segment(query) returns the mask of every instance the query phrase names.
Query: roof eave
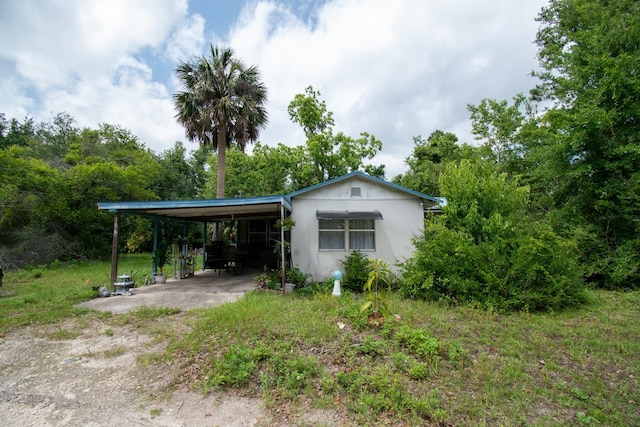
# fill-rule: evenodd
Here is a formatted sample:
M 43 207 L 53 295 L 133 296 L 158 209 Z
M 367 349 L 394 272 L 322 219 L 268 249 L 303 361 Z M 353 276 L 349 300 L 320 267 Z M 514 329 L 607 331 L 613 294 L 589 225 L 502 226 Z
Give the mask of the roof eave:
M 442 198 L 440 198 L 428 195 L 379 178 L 371 176 L 359 171 L 355 171 L 348 174 L 299 190 L 288 194 L 287 197 L 290 199 L 299 195 L 330 185 L 346 180 L 356 176 L 394 189 L 397 191 L 403 192 L 427 201 L 434 202 L 438 204 L 442 202 Z

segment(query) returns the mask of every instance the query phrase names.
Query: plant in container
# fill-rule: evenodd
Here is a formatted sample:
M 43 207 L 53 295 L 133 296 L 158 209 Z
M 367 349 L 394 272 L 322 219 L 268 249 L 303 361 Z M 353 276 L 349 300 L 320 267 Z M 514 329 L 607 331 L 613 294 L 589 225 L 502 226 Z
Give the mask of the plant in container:
M 168 245 L 162 243 L 157 246 L 155 251 L 152 256 L 152 259 L 155 263 L 158 270 L 159 274 L 156 275 L 156 283 L 162 284 L 166 282 L 166 277 L 163 271 L 163 267 L 168 264 L 169 260 L 169 256 Z

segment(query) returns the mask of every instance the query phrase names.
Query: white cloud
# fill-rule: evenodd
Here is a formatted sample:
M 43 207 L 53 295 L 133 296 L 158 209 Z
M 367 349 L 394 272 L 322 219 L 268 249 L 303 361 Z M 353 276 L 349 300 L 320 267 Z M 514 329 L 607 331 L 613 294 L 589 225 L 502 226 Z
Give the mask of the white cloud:
M 403 172 L 403 161 L 413 150 L 413 135 L 427 136 L 436 129 L 455 132 L 463 142 L 472 142 L 467 103 L 477 103 L 483 98 L 510 98 L 536 84 L 527 74 L 536 66 L 534 41 L 537 23 L 533 20 L 546 1 L 475 0 L 338 0 L 295 2 L 247 0 L 240 16 L 221 12 L 220 7 L 239 7 L 227 1 L 199 2 L 199 13 L 189 12 L 187 0 L 49 0 L 9 0 L 0 2 L 0 39 L 12 41 L 0 44 L 0 111 L 18 119 L 28 114 L 41 121 L 63 111 L 71 114 L 82 127 L 110 123 L 127 127 L 149 147 L 158 151 L 169 148 L 177 138 L 185 141 L 183 129 L 175 121 L 172 94 L 176 87 L 175 75 L 166 76 L 180 61 L 208 53 L 208 42 L 232 47 L 247 65 L 257 65 L 269 90 L 269 124 L 260 137 L 262 143 L 304 144 L 303 131 L 289 120 L 286 105 L 309 85 L 320 91 L 335 119 L 336 129 L 356 138 L 363 130 L 381 139 L 385 147 L 374 163 L 386 163 L 387 178 Z M 221 16 L 234 16 L 234 22 L 214 21 Z
M 318 10 L 315 25 L 299 20 L 283 6 L 265 1 L 247 6 L 239 23 L 230 34 L 229 43 L 244 60 L 259 67 L 270 90 L 269 99 L 270 124 L 260 139 L 269 144 L 281 141 L 292 146 L 303 143 L 303 133 L 286 117 L 286 107 L 296 93 L 302 93 L 309 84 L 320 90 L 329 110 L 333 111 L 337 129 L 355 137 L 362 131 L 368 131 L 383 141 L 384 149 L 375 161 L 386 163 L 388 178 L 403 171 L 403 161 L 413 150 L 413 135 L 428 135 L 436 129 L 457 132 L 462 142 L 472 142 L 466 104 L 479 102 L 483 98 L 509 98 L 519 92 L 525 92 L 535 84 L 525 76 L 535 67 L 535 49 L 532 43 L 537 28 L 534 19 L 542 2 L 516 2 L 501 0 L 480 2 L 459 0 L 446 2 L 403 0 L 394 1 L 347 0 L 328 2 Z
M 174 113 L 170 95 L 165 87 L 155 81 L 151 64 L 140 58 L 142 50 L 157 51 L 164 43 L 173 28 L 185 18 L 187 7 L 186 0 L 153 0 L 63 1 L 45 2 L 23 0 L 4 4 L 0 10 L 3 16 L 0 34 L 4 40 L 15 39 L 17 45 L 4 44 L 0 49 L 0 58 L 6 66 L 1 70 L 9 76 L 0 87 L 0 110 L 12 117 L 16 111 L 22 111 L 39 120 L 46 120 L 52 115 L 66 111 L 82 126 L 95 127 L 101 123 L 115 124 L 128 128 L 149 146 L 157 150 L 169 148 L 175 140 L 183 139 L 183 131 L 173 119 Z M 19 38 L 8 38 L 10 34 L 22 34 Z
M 167 55 L 174 64 L 177 64 L 181 61 L 188 61 L 193 55 L 200 55 L 203 50 L 204 40 L 205 19 L 200 14 L 195 14 L 187 18 L 184 23 L 171 34 L 167 44 Z

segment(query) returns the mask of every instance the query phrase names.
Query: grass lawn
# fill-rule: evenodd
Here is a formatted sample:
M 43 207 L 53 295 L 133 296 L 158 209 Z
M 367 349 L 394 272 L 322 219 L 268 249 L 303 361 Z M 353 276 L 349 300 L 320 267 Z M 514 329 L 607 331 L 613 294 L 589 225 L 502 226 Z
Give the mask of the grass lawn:
M 262 397 L 272 412 L 295 421 L 295 415 L 311 408 L 335 411 L 346 424 L 369 425 L 640 425 L 640 292 L 590 291 L 591 303 L 582 309 L 567 312 L 537 314 L 521 313 L 505 315 L 464 306 L 454 307 L 390 297 L 392 316 L 380 326 L 370 326 L 359 312 L 361 301 L 348 292 L 339 297 L 330 296 L 331 289 L 305 289 L 286 295 L 255 291 L 236 303 L 199 311 L 188 317 L 189 333 L 162 332 L 168 345 L 165 352 L 147 356 L 142 362 L 165 364 L 175 372 L 175 385 L 185 383 L 206 393 L 227 388 L 237 393 Z M 66 266 L 56 266 L 5 273 L 4 287 L 0 288 L 0 336 L 22 325 L 57 322 L 69 317 L 96 316 L 91 311 L 74 307 L 76 303 L 93 297 L 92 286 L 108 283 L 109 263 L 76 263 Z M 150 268 L 149 254 L 121 258 L 120 271 L 134 272 L 135 280 L 141 283 Z M 137 316 L 135 321 L 152 333 L 159 333 L 153 324 L 159 314 L 170 318 L 176 311 L 158 311 L 147 317 Z M 134 315 L 112 315 L 122 322 L 133 321 Z

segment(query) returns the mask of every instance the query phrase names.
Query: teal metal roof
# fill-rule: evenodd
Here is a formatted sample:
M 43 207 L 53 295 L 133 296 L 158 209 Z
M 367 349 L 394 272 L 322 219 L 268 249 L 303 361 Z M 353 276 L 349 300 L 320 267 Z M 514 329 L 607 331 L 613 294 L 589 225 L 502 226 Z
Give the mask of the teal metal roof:
M 445 199 L 427 195 L 387 181 L 356 171 L 285 195 L 279 195 L 239 198 L 190 200 L 102 202 L 98 203 L 98 209 L 114 213 L 122 213 L 146 216 L 158 216 L 170 218 L 198 221 L 216 221 L 230 219 L 247 219 L 280 218 L 280 205 L 292 213 L 292 198 L 315 190 L 330 185 L 351 179 L 355 177 L 398 191 L 441 206 L 447 203 Z
M 158 201 L 98 202 L 98 209 L 114 213 L 123 213 L 147 216 L 160 216 L 169 218 L 199 221 L 212 221 L 228 219 L 279 218 L 281 205 L 290 212 L 292 209 L 290 201 L 283 195 L 266 196 L 242 198 Z
M 330 185 L 356 177 L 384 186 L 388 188 L 408 194 L 416 197 L 422 199 L 434 202 L 437 204 L 445 204 L 445 199 L 432 196 L 412 190 L 394 183 L 389 182 L 363 173 L 359 171 L 355 171 L 348 174 L 320 183 L 288 194 L 287 197 L 290 199 L 302 194 Z

